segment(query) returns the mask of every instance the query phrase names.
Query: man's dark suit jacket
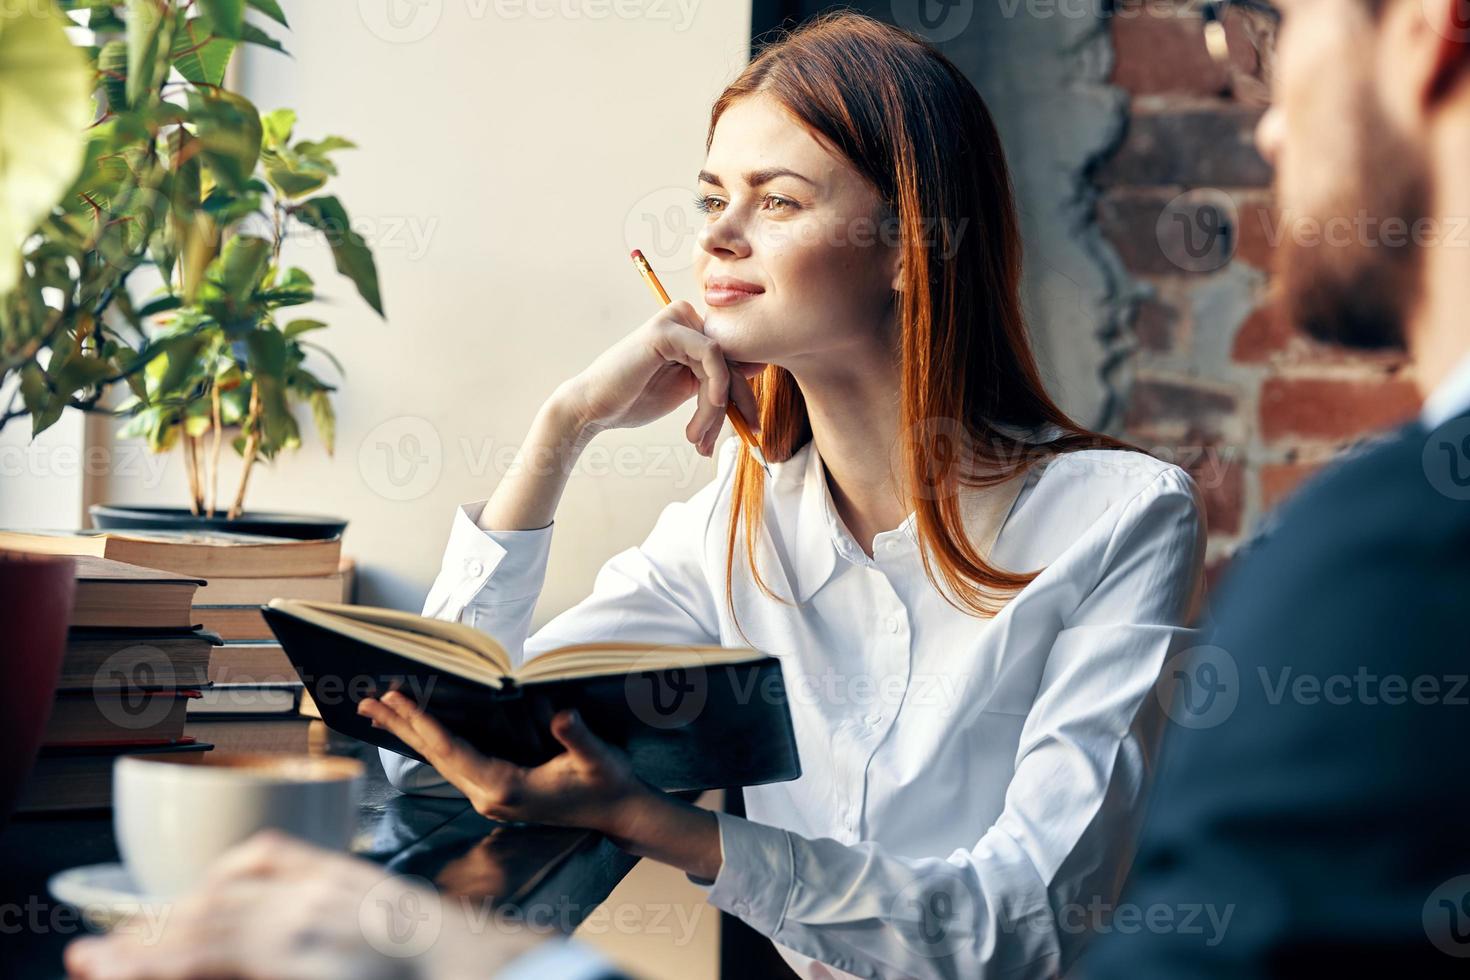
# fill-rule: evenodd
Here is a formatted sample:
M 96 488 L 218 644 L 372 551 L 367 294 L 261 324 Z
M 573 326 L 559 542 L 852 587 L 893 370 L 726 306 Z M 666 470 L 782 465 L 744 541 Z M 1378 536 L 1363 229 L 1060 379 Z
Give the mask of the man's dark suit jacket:
M 1214 598 L 1209 644 L 1189 662 L 1166 667 L 1160 691 L 1173 689 L 1160 771 L 1138 856 L 1119 911 L 1128 910 L 1127 926 L 1096 937 L 1078 972 L 1088 978 L 1470 976 L 1470 657 L 1470 416 L 1462 415 L 1429 432 L 1416 421 L 1320 473 L 1279 512 L 1273 529 L 1234 563 Z

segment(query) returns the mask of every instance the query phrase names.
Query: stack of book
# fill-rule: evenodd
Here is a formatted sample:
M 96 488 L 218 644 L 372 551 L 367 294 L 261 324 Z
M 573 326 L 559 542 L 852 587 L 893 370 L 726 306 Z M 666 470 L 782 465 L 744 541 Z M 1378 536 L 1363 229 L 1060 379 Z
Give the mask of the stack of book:
M 341 558 L 330 574 L 285 574 L 272 578 L 216 577 L 197 592 L 193 611 L 195 620 L 222 637 L 224 644 L 214 649 L 209 671 L 210 688 L 188 706 L 188 731 L 230 751 L 307 752 L 324 748 L 325 730 L 306 697 L 298 675 L 261 614 L 260 606 L 278 597 L 351 603 L 355 568 L 351 559 Z M 282 568 L 283 573 L 302 572 L 302 568 Z
M 186 734 L 223 750 L 301 752 L 324 745 L 325 729 L 310 725 L 314 712 L 302 713 L 302 683 L 259 613 L 260 605 L 276 597 L 351 602 L 354 576 L 354 562 L 341 556 L 341 538 L 304 540 L 213 532 L 128 531 L 124 532 L 0 532 L 0 547 L 24 551 L 106 557 L 202 579 L 184 618 L 217 638 L 197 695 L 178 705 Z
M 18 803 L 19 813 L 104 807 L 111 804 L 111 766 L 119 754 L 204 751 L 211 744 L 185 731 L 187 707 L 206 686 L 210 651 L 220 638 L 192 625 L 191 602 L 203 579 L 83 555 L 77 558 L 75 600 L 60 676 L 37 763 Z

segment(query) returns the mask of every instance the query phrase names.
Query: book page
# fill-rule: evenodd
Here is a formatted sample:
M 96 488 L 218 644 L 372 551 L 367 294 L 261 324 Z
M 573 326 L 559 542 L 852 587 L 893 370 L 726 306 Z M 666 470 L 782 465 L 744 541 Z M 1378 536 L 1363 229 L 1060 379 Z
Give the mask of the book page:
M 496 687 L 501 686 L 500 678 L 509 672 L 509 657 L 505 650 L 488 634 L 463 624 L 434 619 L 390 609 L 327 602 L 283 599 L 271 600 L 268 605 L 323 627 L 463 676 L 491 680 Z
M 517 680 L 523 682 L 615 674 L 680 667 L 714 666 L 745 662 L 762 658 L 764 654 L 751 648 L 698 645 L 688 646 L 664 644 L 616 643 L 605 644 L 589 643 L 561 647 L 539 655 L 509 674 Z

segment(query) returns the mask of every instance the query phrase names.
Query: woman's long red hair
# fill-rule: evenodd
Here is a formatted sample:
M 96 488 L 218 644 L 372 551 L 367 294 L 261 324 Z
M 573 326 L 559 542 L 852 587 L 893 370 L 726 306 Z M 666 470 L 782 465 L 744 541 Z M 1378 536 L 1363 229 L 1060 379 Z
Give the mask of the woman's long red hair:
M 900 434 L 905 493 L 913 504 L 923 566 L 951 603 L 980 617 L 992 616 L 1040 572 L 1010 572 L 989 564 L 966 537 L 958 489 L 1003 483 L 1043 459 L 1082 448 L 1135 448 L 1078 426 L 1048 396 L 1036 364 L 1020 304 L 1022 249 L 1010 177 L 997 130 L 979 92 L 943 54 L 913 33 L 859 14 L 841 11 L 820 16 L 766 45 L 712 106 L 707 151 L 722 113 L 735 102 L 757 93 L 774 99 L 831 149 L 844 157 L 877 188 L 889 220 L 897 220 L 902 266 L 897 313 L 902 364 Z M 760 407 L 761 451 L 772 461 L 787 460 L 812 437 L 804 397 L 790 372 L 773 364 L 751 382 Z M 760 591 L 784 603 L 761 579 L 754 557 L 763 514 L 765 472 L 743 451 L 738 456 L 728 531 L 726 599 L 734 619 L 733 570 L 739 526 L 744 522 L 746 559 Z M 1062 436 L 1043 443 L 1010 436 L 996 425 L 1031 431 L 1057 425 Z

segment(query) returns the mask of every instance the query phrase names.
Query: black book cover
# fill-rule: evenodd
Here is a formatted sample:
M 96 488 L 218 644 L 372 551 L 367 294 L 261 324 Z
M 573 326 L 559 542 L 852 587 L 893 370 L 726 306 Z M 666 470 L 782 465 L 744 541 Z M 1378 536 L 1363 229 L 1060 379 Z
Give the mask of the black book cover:
M 779 661 L 769 655 L 740 663 L 516 683 L 512 678 L 500 689 L 447 672 L 327 629 L 278 609 L 262 606 L 263 614 L 304 683 L 328 728 L 414 758 L 423 758 L 398 739 L 355 712 L 361 698 L 401 688 L 449 730 L 483 752 L 527 767 L 541 764 L 563 751 L 548 727 L 558 710 L 576 708 L 595 735 L 627 752 L 637 775 L 653 786 L 672 791 L 755 785 L 798 778 L 801 769 Z

